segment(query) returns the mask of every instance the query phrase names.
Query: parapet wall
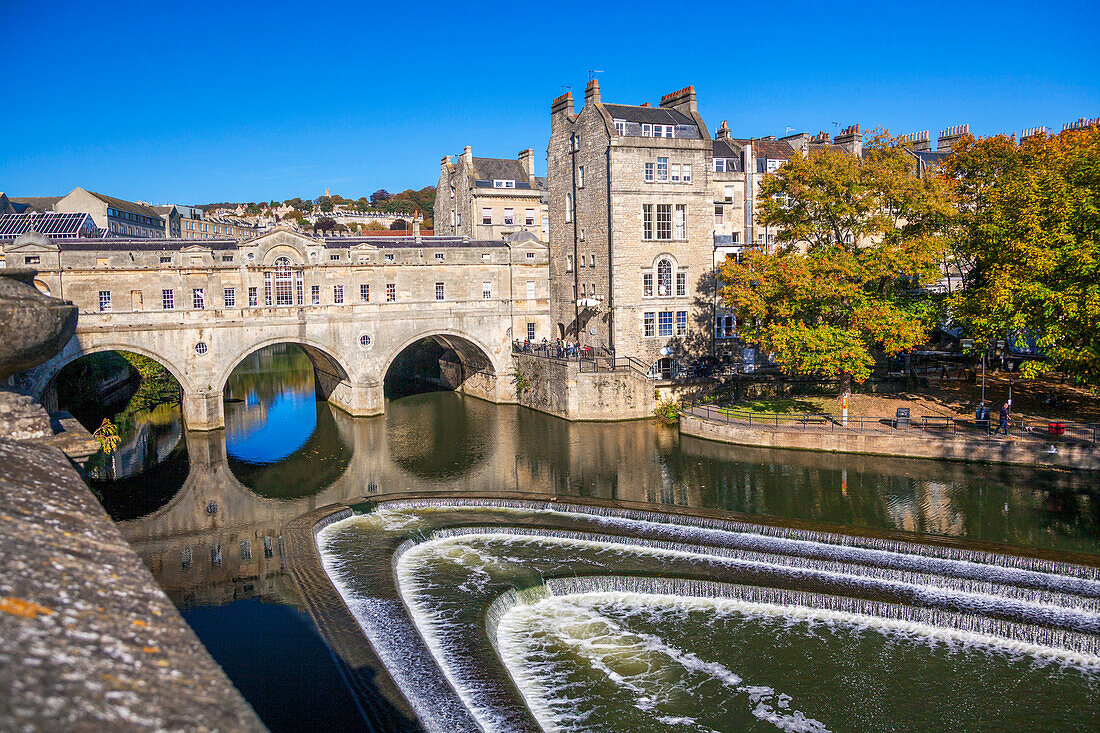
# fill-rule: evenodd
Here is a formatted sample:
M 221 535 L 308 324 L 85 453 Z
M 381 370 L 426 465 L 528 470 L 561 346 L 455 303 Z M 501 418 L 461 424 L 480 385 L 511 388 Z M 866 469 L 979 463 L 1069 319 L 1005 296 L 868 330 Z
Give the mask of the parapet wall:
M 261 731 L 263 724 L 199 641 L 60 450 L 0 438 L 0 601 L 0 730 L 206 730 Z
M 926 435 L 917 437 L 906 431 L 899 433 L 864 433 L 849 431 L 801 430 L 718 422 L 683 413 L 680 418 L 680 432 L 686 435 L 733 444 L 763 447 L 976 462 L 1092 470 L 1100 470 L 1100 452 L 1092 445 L 1067 441 L 1056 444 L 1057 453 L 1049 453 L 1050 443 L 1037 440 L 1015 440 L 966 436 L 951 437 Z
M 514 358 L 518 374 L 509 375 L 509 381 L 514 383 L 516 376 L 522 375 L 523 385 L 515 385 L 518 404 L 569 420 L 594 421 L 637 419 L 652 417 L 655 400 L 654 384 L 629 370 L 594 372 L 581 372 L 578 362 L 544 358 L 525 354 L 515 354 Z

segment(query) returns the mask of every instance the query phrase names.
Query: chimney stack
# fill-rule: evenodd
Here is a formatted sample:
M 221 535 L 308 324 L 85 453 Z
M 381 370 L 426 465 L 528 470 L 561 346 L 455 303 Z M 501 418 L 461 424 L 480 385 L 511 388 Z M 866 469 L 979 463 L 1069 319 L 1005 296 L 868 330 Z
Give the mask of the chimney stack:
M 963 136 L 969 134 L 969 125 L 966 124 L 949 127 L 941 132 L 938 140 L 937 151 L 942 152 L 951 152 L 953 143 Z
M 571 118 L 575 113 L 572 92 L 569 91 L 553 100 L 551 106 L 551 123 L 552 129 L 556 128 L 563 120 Z
M 588 106 L 591 104 L 599 104 L 601 101 L 600 89 L 597 79 L 593 78 L 587 82 L 585 93 L 585 101 L 584 106 Z
M 517 159 L 525 173 L 529 183 L 533 183 L 534 173 L 534 156 L 533 149 L 527 149 L 522 151 L 518 154 Z
M 829 136 L 826 132 L 821 131 L 816 135 L 811 137 L 809 142 L 812 144 L 826 145 L 831 144 Z
M 412 224 L 412 231 L 415 241 L 419 244 L 421 239 L 420 226 L 420 220 L 414 217 Z
M 901 142 L 902 146 L 914 152 L 931 151 L 930 135 L 928 131 L 921 131 L 902 135 L 899 139 Z
M 472 165 L 472 150 L 471 146 L 466 145 L 463 151 L 462 157 L 464 161 L 467 165 Z
M 716 132 L 715 137 L 716 140 L 731 140 L 731 134 L 726 121 L 722 121 L 719 128 Z
M 663 96 L 660 105 L 663 108 L 670 108 L 675 109 L 689 116 L 693 116 L 697 113 L 696 94 L 693 84 Z
M 857 123 L 843 129 L 833 138 L 833 144 L 844 149 L 848 153 L 856 157 L 862 157 L 862 134 L 860 130 L 860 125 Z

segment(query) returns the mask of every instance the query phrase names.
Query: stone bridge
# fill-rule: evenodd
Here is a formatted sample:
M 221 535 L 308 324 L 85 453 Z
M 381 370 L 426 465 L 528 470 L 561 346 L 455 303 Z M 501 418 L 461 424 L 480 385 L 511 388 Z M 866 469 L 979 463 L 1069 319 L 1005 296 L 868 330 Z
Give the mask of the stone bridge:
M 395 358 L 408 347 L 430 337 L 445 349 L 442 377 L 449 386 L 494 402 L 515 402 L 515 392 L 506 376 L 512 363 L 511 341 L 534 332 L 538 338 L 548 334 L 547 247 L 531 237 L 518 242 L 468 240 L 454 237 L 415 237 L 393 240 L 309 237 L 281 228 L 251 240 L 50 240 L 38 234 L 27 235 L 4 247 L 7 263 L 39 267 L 38 287 L 48 293 L 73 301 L 81 311 L 75 336 L 53 359 L 17 377 L 18 387 L 41 399 L 61 369 L 84 354 L 120 349 L 148 356 L 163 365 L 181 384 L 183 418 L 190 431 L 224 428 L 223 392 L 230 374 L 248 355 L 265 346 L 287 343 L 299 345 L 313 362 L 319 396 L 355 417 L 383 413 L 383 381 Z

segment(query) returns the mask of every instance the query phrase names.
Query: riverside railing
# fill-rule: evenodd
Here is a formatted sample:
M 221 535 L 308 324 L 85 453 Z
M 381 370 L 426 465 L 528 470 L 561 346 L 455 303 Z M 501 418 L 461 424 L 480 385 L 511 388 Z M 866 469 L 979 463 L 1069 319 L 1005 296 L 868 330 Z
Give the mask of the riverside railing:
M 718 423 L 792 430 L 825 432 L 842 431 L 862 433 L 899 434 L 916 437 L 940 437 L 961 435 L 991 437 L 1000 422 L 995 418 L 988 421 L 937 415 L 910 417 L 848 416 L 846 423 L 842 416 L 825 413 L 759 413 L 716 404 L 694 403 L 682 403 L 681 413 Z M 1010 419 L 1008 426 L 1009 435 L 1045 442 L 1073 441 L 1097 446 L 1100 435 L 1100 424 L 1093 423 L 1037 418 Z
M 649 366 L 643 362 L 633 357 L 617 357 L 607 350 L 601 349 L 597 350 L 583 346 L 567 346 L 555 344 L 544 344 L 520 342 L 513 342 L 513 353 L 523 354 L 556 361 L 577 363 L 581 372 L 590 373 L 631 371 L 643 378 L 650 379 Z

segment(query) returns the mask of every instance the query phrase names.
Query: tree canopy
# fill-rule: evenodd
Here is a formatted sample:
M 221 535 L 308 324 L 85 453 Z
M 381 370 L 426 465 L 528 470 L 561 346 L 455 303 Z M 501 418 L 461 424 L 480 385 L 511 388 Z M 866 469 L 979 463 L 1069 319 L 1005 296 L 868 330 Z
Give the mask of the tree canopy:
M 939 313 L 937 300 L 923 296 L 921 287 L 939 278 L 944 244 L 941 234 L 952 210 L 948 187 L 939 175 L 916 176 L 915 159 L 893 139 L 881 134 L 871 139 L 861 159 L 839 150 L 811 151 L 807 157 L 796 156 L 762 183 L 758 209 L 760 224 L 776 229 L 777 248 L 745 252 L 740 261 L 729 259 L 721 269 L 720 291 L 725 304 L 738 312 L 740 333 L 772 354 L 776 364 L 790 373 L 816 373 L 840 377 L 844 391 L 869 377 L 877 354 L 894 354 L 924 343 Z
M 1033 375 L 1048 369 L 1059 369 L 1080 383 L 1100 385 L 1100 128 L 1095 124 L 1086 128 L 1070 129 L 1057 135 L 1035 134 L 1018 142 L 1004 135 L 977 140 L 969 136 L 958 141 L 945 165 L 945 173 L 954 183 L 960 204 L 955 219 L 959 255 L 969 267 L 964 288 L 951 299 L 955 318 L 977 339 L 1034 339 L 1049 359 L 1025 363 L 1025 373 Z

